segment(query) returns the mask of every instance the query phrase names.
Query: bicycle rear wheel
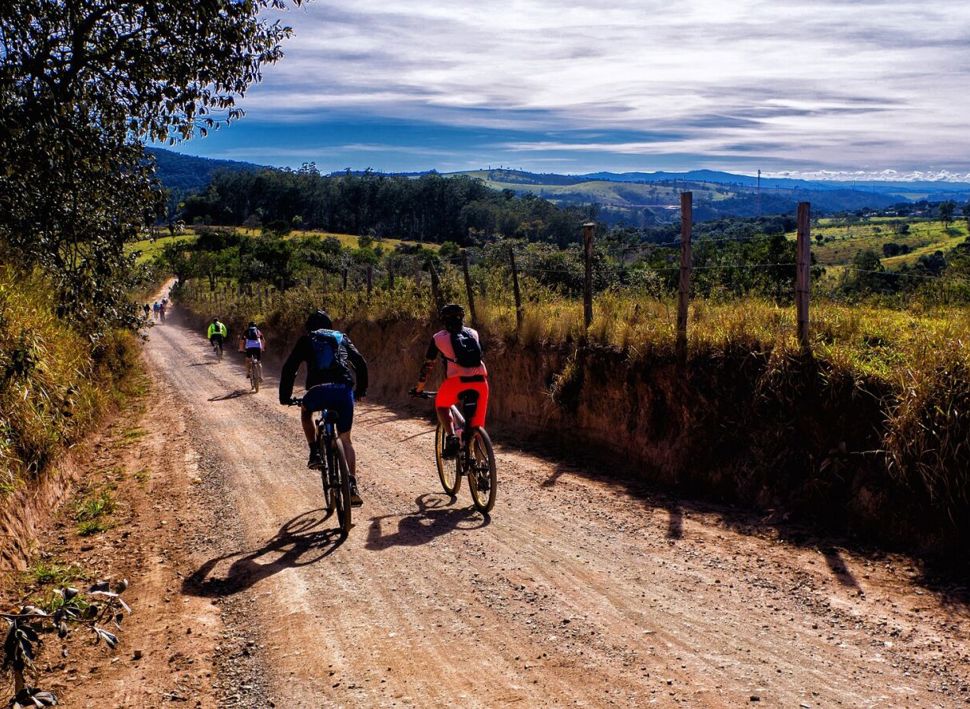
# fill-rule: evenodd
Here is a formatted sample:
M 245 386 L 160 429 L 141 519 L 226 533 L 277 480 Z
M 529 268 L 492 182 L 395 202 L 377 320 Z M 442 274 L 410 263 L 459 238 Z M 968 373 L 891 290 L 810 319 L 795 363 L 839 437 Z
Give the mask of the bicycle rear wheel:
M 435 440 L 435 460 L 440 481 L 445 492 L 453 497 L 456 496 L 460 487 L 461 477 L 458 473 L 459 460 L 450 461 L 443 458 L 443 453 L 445 442 L 445 429 L 439 424 L 436 431 Z
M 258 393 L 261 380 L 260 363 L 257 361 L 252 361 L 250 368 L 250 373 L 251 387 L 254 392 Z
M 468 445 L 470 446 L 469 457 L 470 464 L 467 472 L 469 487 L 475 508 L 484 514 L 488 514 L 494 506 L 497 492 L 497 472 L 494 454 L 490 438 L 484 429 L 477 429 Z
M 338 467 L 332 468 L 337 474 L 335 480 L 338 484 L 334 489 L 334 493 L 339 526 L 343 537 L 348 535 L 352 525 L 352 512 L 350 490 L 350 475 L 342 443 L 339 438 L 334 442 L 333 457 Z

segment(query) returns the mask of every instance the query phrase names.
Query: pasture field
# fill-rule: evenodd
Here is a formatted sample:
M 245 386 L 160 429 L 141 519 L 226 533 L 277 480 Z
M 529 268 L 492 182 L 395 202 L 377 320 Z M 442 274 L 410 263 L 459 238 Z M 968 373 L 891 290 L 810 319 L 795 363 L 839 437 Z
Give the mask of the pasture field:
M 812 230 L 813 243 L 812 250 L 818 262 L 823 265 L 849 265 L 859 252 L 870 250 L 882 255 L 884 244 L 890 242 L 911 247 L 911 253 L 881 259 L 884 265 L 891 269 L 916 262 L 921 255 L 930 254 L 937 250 L 947 252 L 968 237 L 967 221 L 953 221 L 946 229 L 940 220 L 896 218 L 876 218 L 865 222 L 847 224 L 835 219 L 821 219 Z M 895 226 L 896 222 L 908 224 L 908 233 L 901 233 Z M 824 237 L 822 244 L 817 241 L 819 236 Z M 796 238 L 793 232 L 789 238 Z
M 312 237 L 321 239 L 328 238 L 336 238 L 344 248 L 359 249 L 361 236 L 318 230 L 293 230 L 283 238 L 291 239 Z M 382 246 L 385 251 L 393 251 L 400 245 L 413 247 L 422 246 L 427 249 L 436 251 L 440 248 L 440 244 L 427 242 L 421 242 L 389 238 L 383 238 L 373 237 L 373 247 Z M 241 227 L 234 227 L 237 232 L 244 235 L 256 237 L 262 234 L 261 229 Z
M 181 234 L 173 236 L 168 235 L 160 236 L 154 239 L 147 238 L 132 242 L 127 247 L 128 253 L 137 253 L 137 260 L 139 264 L 149 262 L 162 253 L 167 244 L 190 241 L 195 239 L 197 235 L 194 229 L 189 227 Z M 324 238 L 336 238 L 344 248 L 359 248 L 360 237 L 354 235 L 328 232 L 315 230 L 299 231 L 295 230 L 285 237 L 289 239 L 309 237 Z M 430 243 L 424 243 L 388 238 L 374 239 L 373 247 L 380 246 L 386 251 L 394 251 L 398 245 L 415 246 L 421 246 L 432 251 L 436 251 L 440 248 L 440 244 Z M 243 235 L 257 237 L 262 234 L 260 229 L 240 227 L 234 227 L 235 231 Z
M 184 233 L 173 236 L 167 234 L 154 238 L 147 238 L 129 243 L 126 247 L 127 252 L 137 254 L 136 259 L 138 264 L 146 263 L 161 255 L 166 245 L 173 243 L 185 242 L 194 240 L 196 237 L 195 233 L 190 229 L 186 229 Z

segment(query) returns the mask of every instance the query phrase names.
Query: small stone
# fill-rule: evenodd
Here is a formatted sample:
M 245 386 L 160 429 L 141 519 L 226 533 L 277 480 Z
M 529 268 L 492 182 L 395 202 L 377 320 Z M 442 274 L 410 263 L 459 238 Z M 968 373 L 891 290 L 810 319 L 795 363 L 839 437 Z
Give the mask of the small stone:
M 143 651 L 140 649 L 134 649 L 132 659 L 135 660 L 140 660 L 143 656 Z

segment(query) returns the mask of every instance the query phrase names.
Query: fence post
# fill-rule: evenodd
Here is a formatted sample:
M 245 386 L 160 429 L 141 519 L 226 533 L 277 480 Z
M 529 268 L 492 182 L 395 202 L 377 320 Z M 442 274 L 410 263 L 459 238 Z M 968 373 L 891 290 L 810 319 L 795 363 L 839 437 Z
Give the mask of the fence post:
M 388 267 L 388 289 L 393 291 L 395 283 L 395 273 L 393 267 Z
M 436 310 L 440 311 L 444 304 L 442 298 L 440 287 L 440 282 L 438 274 L 433 264 L 430 264 L 431 286 L 432 294 Z
M 800 345 L 804 353 L 810 352 L 809 333 L 810 268 L 811 264 L 810 207 L 810 202 L 799 202 L 797 209 L 797 237 L 796 250 L 797 254 L 796 289 L 797 330 Z
M 584 320 L 585 328 L 588 329 L 592 323 L 593 318 L 592 297 L 592 256 L 593 234 L 596 225 L 592 222 L 583 223 L 584 255 L 585 268 L 584 279 Z
M 523 314 L 520 289 L 519 284 L 517 267 L 513 248 L 509 246 L 509 254 L 512 274 L 516 316 L 516 331 L 518 332 L 522 324 Z
M 367 298 L 370 302 L 373 284 L 373 266 L 369 263 L 366 270 L 366 288 Z
M 676 353 L 679 361 L 685 364 L 687 353 L 687 333 L 689 298 L 692 262 L 691 251 L 692 221 L 692 192 L 683 192 L 681 196 L 681 252 L 678 297 Z
M 469 310 L 471 321 L 474 326 L 477 322 L 476 312 L 472 284 L 469 273 L 467 253 L 463 248 L 462 253 L 462 266 Z

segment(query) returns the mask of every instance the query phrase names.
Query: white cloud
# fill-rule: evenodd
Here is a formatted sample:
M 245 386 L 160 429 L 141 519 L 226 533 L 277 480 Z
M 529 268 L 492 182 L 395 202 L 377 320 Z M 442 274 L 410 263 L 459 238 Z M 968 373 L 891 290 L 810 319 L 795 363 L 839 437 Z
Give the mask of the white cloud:
M 242 102 L 252 118 L 310 122 L 331 111 L 436 122 L 537 131 L 610 130 L 677 133 L 676 138 L 576 144 L 567 140 L 520 144 L 522 151 L 557 150 L 583 152 L 598 150 L 648 156 L 691 151 L 722 158 L 754 155 L 827 169 L 947 169 L 970 162 L 970 132 L 966 128 L 970 95 L 963 90 L 970 68 L 970 2 L 943 0 L 933 5 L 908 1 L 690 0 L 680 4 L 647 0 L 614 0 L 605 8 L 599 0 L 521 0 L 511 3 L 423 0 L 359 0 L 352 4 L 317 0 L 284 15 L 296 34 L 285 46 L 286 59 L 265 71 L 265 80 Z

